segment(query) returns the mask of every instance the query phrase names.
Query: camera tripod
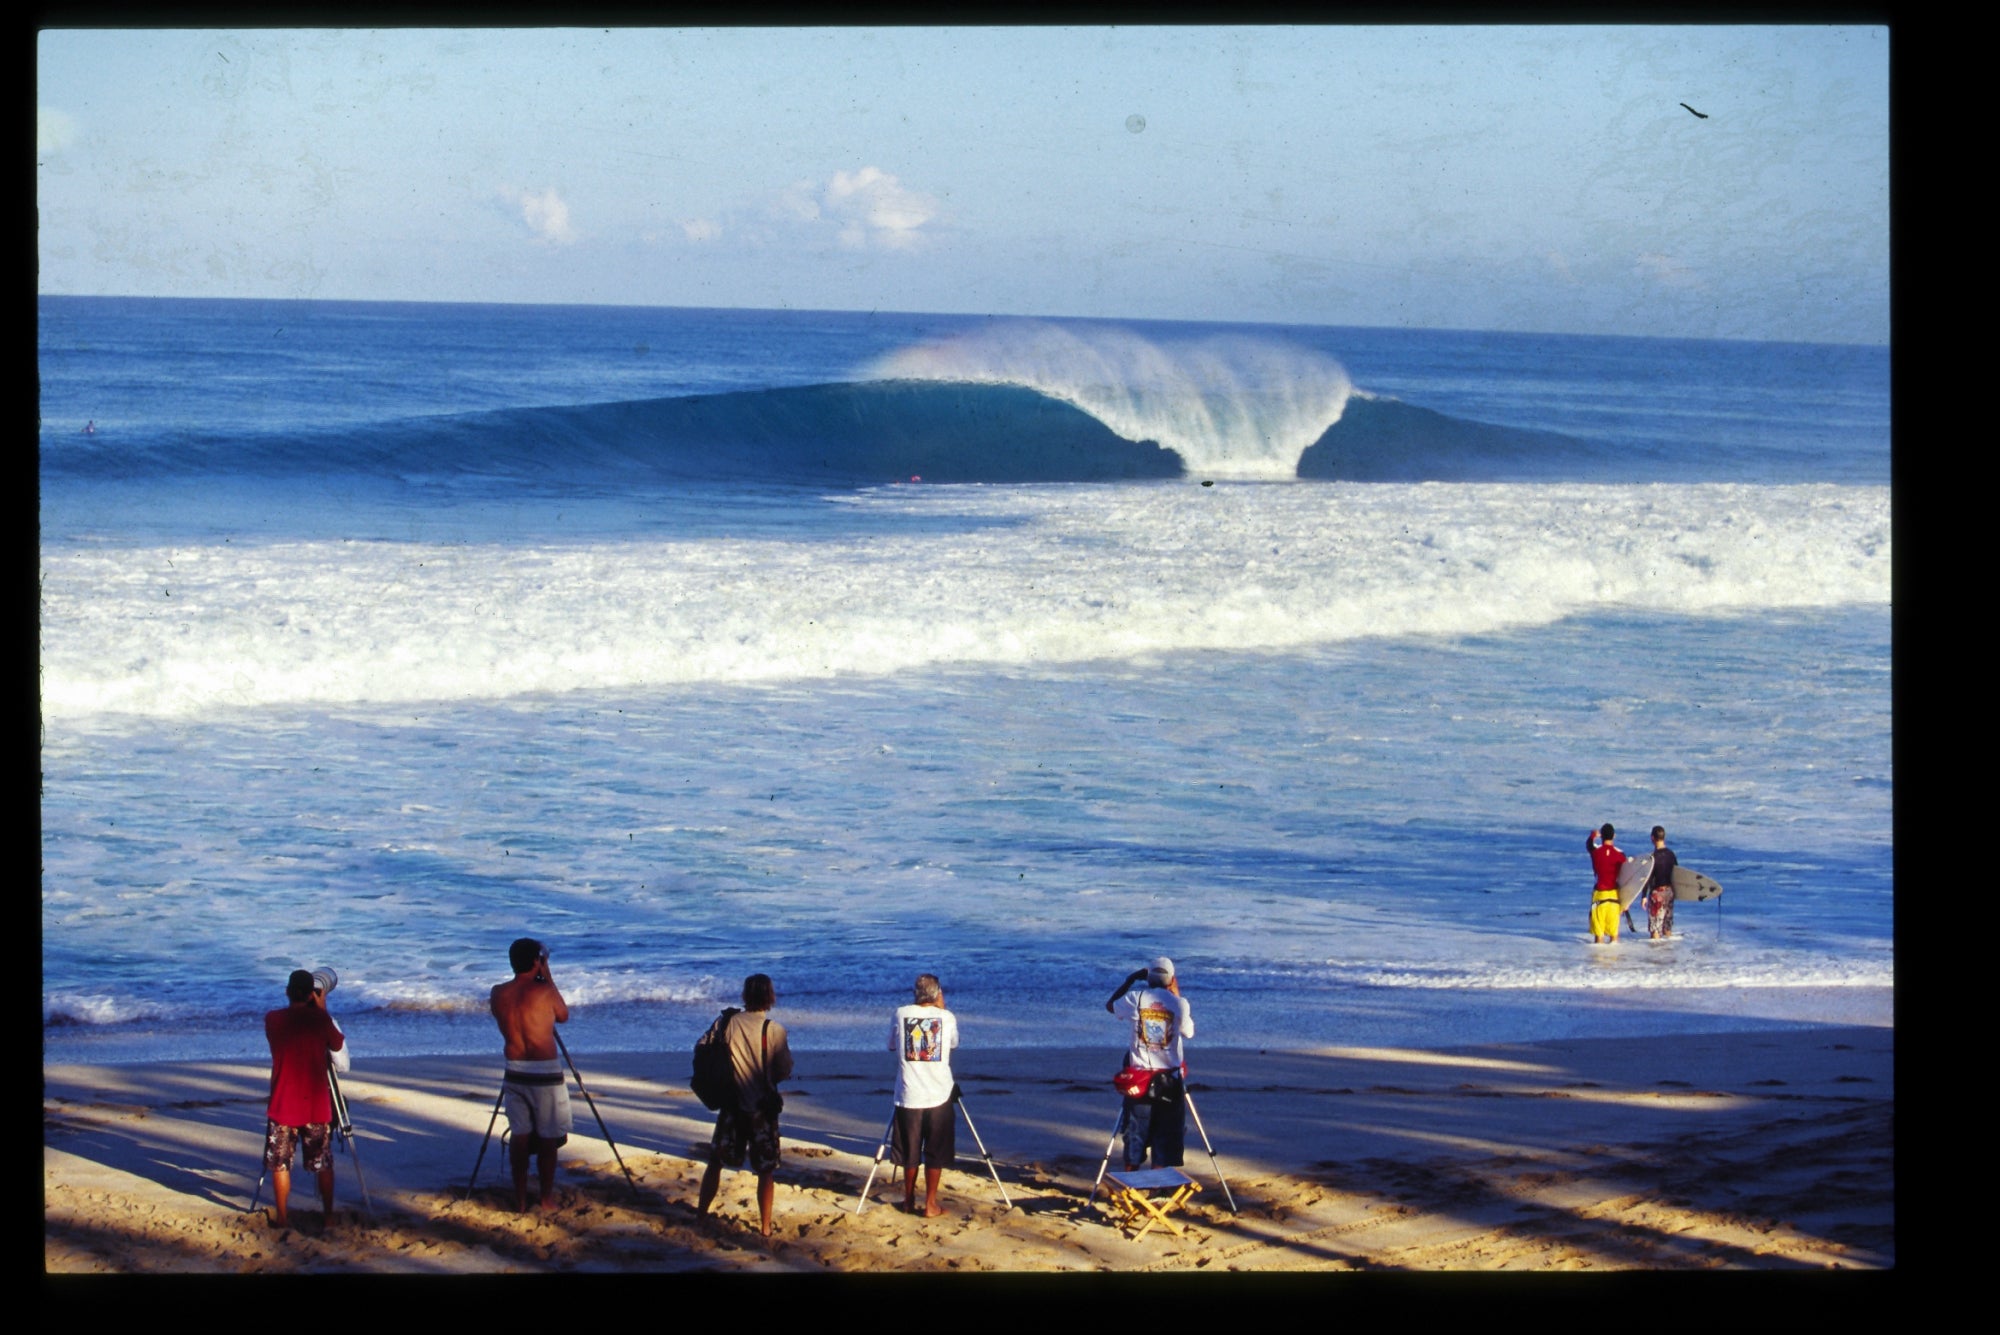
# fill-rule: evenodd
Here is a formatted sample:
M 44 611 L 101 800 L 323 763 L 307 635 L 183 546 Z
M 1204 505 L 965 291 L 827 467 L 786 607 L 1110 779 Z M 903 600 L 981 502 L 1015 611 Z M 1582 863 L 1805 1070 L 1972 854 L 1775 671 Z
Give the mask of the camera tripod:
M 561 1036 L 558 1032 L 555 1039 L 562 1058 L 568 1065 L 579 1091 L 583 1096 L 635 1197 L 640 1194 L 636 1182 L 621 1155 Z M 506 1096 L 506 1082 L 503 1078 L 481 1146 L 462 1198 L 470 1198 L 495 1126 Z M 511 1129 L 503 1134 L 503 1142 L 511 1142 Z
M 336 1073 L 329 1064 L 326 1074 L 332 1107 L 332 1129 L 350 1156 L 363 1199 L 366 1213 L 373 1218 L 372 1200 L 367 1189 L 356 1142 L 356 1137 L 345 1098 Z M 268 1168 L 260 1167 L 255 1192 L 246 1213 L 254 1213 L 259 1203 Z
M 949 1101 L 956 1105 L 959 1115 L 963 1117 L 982 1158 L 985 1162 L 1008 1209 L 1013 1207 L 993 1160 L 983 1143 L 964 1104 L 959 1088 L 954 1084 Z M 853 1213 L 857 1215 L 865 1208 L 877 1171 L 893 1139 L 896 1121 L 896 1109 L 892 1107 L 889 1119 L 874 1158 L 870 1173 Z M 915 1164 L 907 1163 L 902 1166 L 904 1173 L 915 1173 L 919 1167 Z
M 1191 1094 L 1183 1087 L 1181 1096 L 1185 1101 L 1233 1215 L 1238 1211 Z M 1125 1129 L 1130 1112 L 1130 1102 L 1121 1100 L 1120 1114 L 1115 1124 L 1090 1195 L 1086 1200 L 1086 1205 L 1091 1204 L 1102 1185 L 1114 1148 Z

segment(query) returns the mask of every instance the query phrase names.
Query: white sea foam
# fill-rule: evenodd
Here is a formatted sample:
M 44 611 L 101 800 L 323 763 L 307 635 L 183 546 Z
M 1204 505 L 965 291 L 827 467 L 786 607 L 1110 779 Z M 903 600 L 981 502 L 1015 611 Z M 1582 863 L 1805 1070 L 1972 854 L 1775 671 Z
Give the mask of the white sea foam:
M 1127 439 L 1154 442 L 1176 451 L 1189 471 L 1207 478 L 1282 480 L 1295 478 L 1299 455 L 1339 419 L 1353 387 L 1342 365 L 1323 353 L 1267 339 L 1227 334 L 1186 341 L 1154 341 L 1120 327 L 1029 322 L 1009 324 L 889 354 L 869 369 L 873 377 L 1025 386 L 1084 410 Z
M 168 1004 L 133 993 L 117 995 L 65 989 L 44 994 L 43 1011 L 45 1023 L 100 1026 L 146 1019 L 164 1020 L 183 1018 L 193 1010 L 188 1004 Z
M 1507 967 L 1482 958 L 1475 966 L 1446 970 L 1375 965 L 1334 971 L 1335 981 L 1348 985 L 1388 988 L 1462 989 L 1516 991 L 1573 990 L 1583 992 L 1646 989 L 1719 989 L 1764 987 L 1885 988 L 1894 986 L 1893 958 L 1885 948 L 1879 956 L 1861 957 L 1770 951 L 1720 959 L 1714 950 L 1680 954 L 1680 942 L 1651 943 L 1642 933 L 1625 937 L 1619 950 L 1605 952 L 1607 959 L 1586 958 L 1579 962 L 1574 948 L 1568 945 L 1543 952 L 1555 960 L 1544 967 Z
M 809 679 L 843 673 L 886 674 L 936 664 L 1073 662 L 1221 648 L 1282 650 L 1372 636 L 1481 634 L 1616 606 L 1687 614 L 1887 602 L 1892 564 L 1886 487 L 1325 485 L 1309 486 L 889 489 L 821 509 L 823 527 L 773 539 L 625 540 L 568 546 L 348 542 L 44 549 L 42 697 L 48 715 L 176 715 L 279 704 L 483 699 L 592 688 Z

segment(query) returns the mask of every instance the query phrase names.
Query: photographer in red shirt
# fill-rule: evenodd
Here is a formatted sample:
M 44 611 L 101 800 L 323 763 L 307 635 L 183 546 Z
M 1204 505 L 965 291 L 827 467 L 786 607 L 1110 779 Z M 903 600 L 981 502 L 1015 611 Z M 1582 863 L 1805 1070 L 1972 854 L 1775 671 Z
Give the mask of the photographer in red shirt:
M 288 1006 L 266 1013 L 265 1027 L 272 1058 L 264 1165 L 273 1182 L 274 1226 L 281 1229 L 291 1227 L 288 1211 L 291 1164 L 295 1149 L 302 1152 L 306 1171 L 316 1174 L 324 1213 L 322 1228 L 332 1217 L 335 1178 L 331 1140 L 332 1096 L 328 1073 L 335 1053 L 343 1048 L 346 1040 L 328 1012 L 312 972 L 296 969 L 287 980 Z

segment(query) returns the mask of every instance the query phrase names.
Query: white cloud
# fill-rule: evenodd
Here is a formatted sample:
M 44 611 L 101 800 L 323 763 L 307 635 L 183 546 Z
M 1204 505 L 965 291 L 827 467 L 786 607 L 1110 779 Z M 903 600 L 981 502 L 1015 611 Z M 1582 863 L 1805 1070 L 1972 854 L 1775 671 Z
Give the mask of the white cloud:
M 1578 282 L 1563 253 L 1558 250 L 1550 250 L 1545 257 L 1549 269 L 1559 281 L 1569 286 L 1577 286 Z
M 935 199 L 901 184 L 895 176 L 872 165 L 855 172 L 836 171 L 821 193 L 815 214 L 837 223 L 842 244 L 859 247 L 872 243 L 888 248 L 904 248 L 918 241 L 922 228 L 940 212 Z
M 531 231 L 543 240 L 555 244 L 570 244 L 576 240 L 576 234 L 570 223 L 569 207 L 551 186 L 540 194 L 524 191 L 515 196 L 522 219 Z
M 45 154 L 63 152 L 73 145 L 78 135 L 78 125 L 73 117 L 57 109 L 45 107 L 37 107 L 37 152 Z
M 718 223 L 706 218 L 697 218 L 681 223 L 682 229 L 689 241 L 699 243 L 710 241 L 721 236 L 723 229 Z
M 1702 286 L 1700 279 L 1688 268 L 1678 260 L 1670 256 L 1653 252 L 1637 255 L 1634 264 L 1635 272 L 1661 286 L 1681 288 L 1697 288 Z

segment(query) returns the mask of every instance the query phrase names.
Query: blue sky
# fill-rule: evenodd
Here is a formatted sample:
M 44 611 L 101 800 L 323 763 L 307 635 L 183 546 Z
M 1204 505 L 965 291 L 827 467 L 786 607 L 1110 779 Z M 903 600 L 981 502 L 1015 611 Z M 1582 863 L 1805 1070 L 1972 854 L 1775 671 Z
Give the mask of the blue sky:
M 1888 342 L 1888 30 L 1877 27 L 1415 27 L 42 31 L 37 52 L 40 290 L 48 293 L 868 309 Z

